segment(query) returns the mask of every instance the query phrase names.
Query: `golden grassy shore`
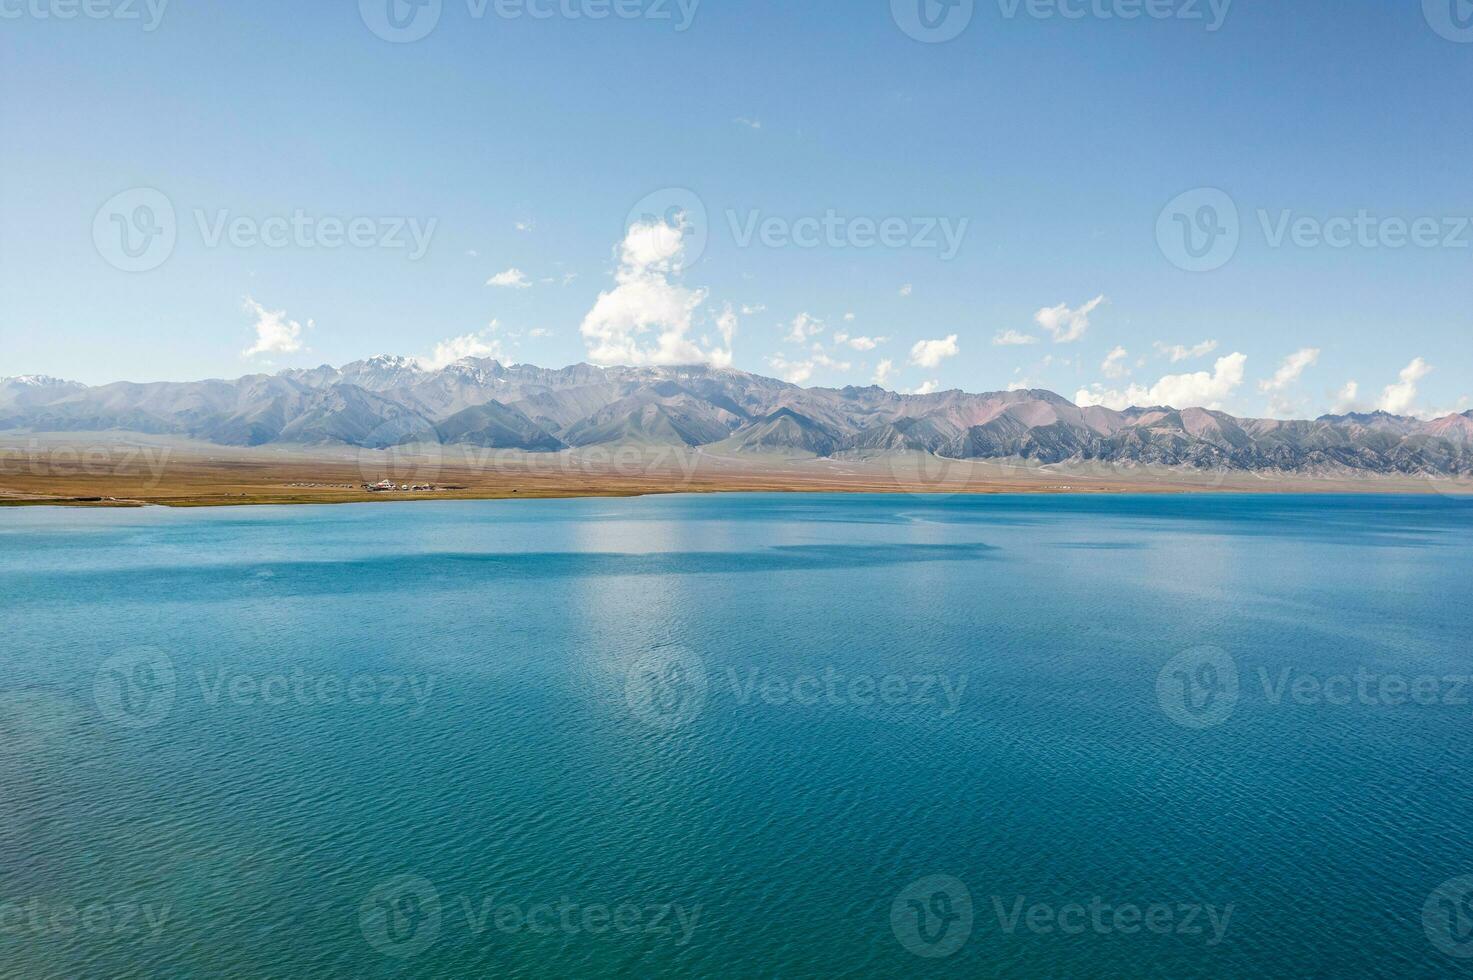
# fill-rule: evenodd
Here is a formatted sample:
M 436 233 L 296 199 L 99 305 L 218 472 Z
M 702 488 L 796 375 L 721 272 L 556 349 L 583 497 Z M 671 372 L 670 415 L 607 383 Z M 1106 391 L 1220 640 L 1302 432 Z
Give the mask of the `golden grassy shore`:
M 719 455 L 667 447 L 599 447 L 550 455 L 465 447 L 418 447 L 392 451 L 243 449 L 125 435 L 0 436 L 0 505 L 138 506 L 142 505 L 195 506 L 611 496 L 690 492 L 1119 493 L 1168 492 L 1473 492 L 1473 483 L 1342 474 L 1322 477 L 1270 477 L 1244 473 L 1098 465 L 1049 466 L 950 460 L 916 454 L 880 458 L 804 459 Z M 393 491 L 369 491 L 364 486 L 391 480 Z M 405 486 L 434 486 L 433 490 L 400 490 Z

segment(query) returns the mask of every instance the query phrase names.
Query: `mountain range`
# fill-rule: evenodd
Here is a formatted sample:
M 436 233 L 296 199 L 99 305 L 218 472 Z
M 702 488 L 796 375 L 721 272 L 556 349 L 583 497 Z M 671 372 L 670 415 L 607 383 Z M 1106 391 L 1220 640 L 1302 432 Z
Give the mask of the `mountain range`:
M 555 370 L 470 357 L 434 370 L 411 358 L 382 355 L 346 365 L 196 382 L 116 383 L 93 387 L 43 376 L 0 378 L 0 429 L 34 433 L 123 431 L 190 438 L 225 445 L 350 446 L 377 449 L 432 443 L 544 452 L 607 444 L 675 445 L 733 454 L 870 455 L 919 451 L 962 459 L 1022 459 L 1045 463 L 1088 461 L 1313 474 L 1352 471 L 1415 475 L 1473 475 L 1473 410 L 1429 421 L 1383 413 L 1328 415 L 1312 420 L 1241 419 L 1213 409 L 1162 407 L 1081 407 L 1048 390 L 904 395 L 878 387 L 806 388 L 741 371 L 706 367 L 597 367 L 581 364 Z

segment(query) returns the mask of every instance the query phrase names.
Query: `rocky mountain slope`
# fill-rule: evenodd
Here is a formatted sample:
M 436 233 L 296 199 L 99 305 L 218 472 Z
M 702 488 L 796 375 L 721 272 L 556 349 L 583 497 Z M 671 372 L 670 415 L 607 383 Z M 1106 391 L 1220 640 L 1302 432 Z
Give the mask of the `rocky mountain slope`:
M 1427 421 L 1381 413 L 1331 416 L 1299 421 L 1244 419 L 1199 408 L 1081 408 L 1051 391 L 1033 390 L 973 394 L 955 390 L 925 395 L 901 395 L 878 387 L 808 388 L 734 370 L 703 367 L 598 368 L 583 364 L 556 370 L 470 358 L 430 371 L 411 358 L 381 356 L 343 366 L 186 383 L 119 383 L 93 387 L 37 376 L 0 379 L 0 430 L 39 432 L 129 431 L 186 437 L 234 446 L 331 444 L 378 448 L 434 443 L 541 452 L 615 443 L 707 447 L 714 452 L 828 456 L 922 451 L 953 458 L 1019 458 L 1047 463 L 1082 461 L 1307 473 L 1355 471 L 1440 475 L 1473 475 L 1473 412 Z

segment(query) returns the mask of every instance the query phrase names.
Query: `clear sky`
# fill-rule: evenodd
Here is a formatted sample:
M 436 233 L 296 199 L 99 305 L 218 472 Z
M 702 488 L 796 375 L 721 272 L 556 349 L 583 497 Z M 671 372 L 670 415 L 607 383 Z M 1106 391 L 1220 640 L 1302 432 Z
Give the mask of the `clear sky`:
M 85 381 L 198 379 L 347 361 L 385 351 L 441 361 L 468 352 L 545 365 L 704 359 L 811 384 L 990 390 L 1025 384 L 1088 400 L 1213 404 L 1242 415 L 1308 415 L 1348 406 L 1426 413 L 1465 408 L 1473 389 L 1473 9 L 1460 0 L 814 0 L 251 0 L 0 0 L 0 375 L 43 373 Z

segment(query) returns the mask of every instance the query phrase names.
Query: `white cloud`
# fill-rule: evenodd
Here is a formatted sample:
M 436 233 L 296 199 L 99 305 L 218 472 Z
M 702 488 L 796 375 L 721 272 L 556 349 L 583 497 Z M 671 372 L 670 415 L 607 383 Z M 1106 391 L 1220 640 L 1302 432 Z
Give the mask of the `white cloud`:
M 244 302 L 244 307 L 256 317 L 254 328 L 256 335 L 255 344 L 243 352 L 243 356 L 248 357 L 270 353 L 286 354 L 300 352 L 303 347 L 301 338 L 303 327 L 299 322 L 287 319 L 285 311 L 269 311 L 248 296 Z M 309 330 L 315 325 L 309 318 L 306 325 Z
M 518 268 L 512 267 L 487 279 L 486 285 L 498 287 L 522 289 L 529 288 L 532 284 L 526 275 Z
M 1352 411 L 1356 408 L 1359 392 L 1358 381 L 1350 380 L 1337 392 L 1332 409 L 1332 414 L 1343 414 Z
M 1167 345 L 1159 341 L 1154 343 L 1155 349 L 1174 363 L 1206 356 L 1216 350 L 1219 345 L 1217 340 L 1207 340 L 1190 347 L 1179 345 Z
M 1106 378 L 1117 379 L 1129 374 L 1129 369 L 1125 363 L 1128 353 L 1124 346 L 1117 346 L 1109 353 L 1101 364 L 1101 371 Z
M 781 379 L 790 383 L 801 385 L 811 379 L 815 366 L 812 361 L 801 361 L 797 362 L 789 361 L 779 354 L 768 356 L 768 363 L 778 374 Z
M 1431 373 L 1432 369 L 1421 357 L 1416 357 L 1399 374 L 1399 382 L 1386 386 L 1376 408 L 1394 415 L 1411 414 L 1413 405 L 1418 395 L 1418 382 Z
M 810 349 L 808 357 L 801 360 L 791 360 L 781 354 L 775 354 L 768 357 L 768 362 L 783 380 L 796 384 L 802 384 L 809 380 L 818 368 L 824 368 L 837 373 L 847 373 L 854 367 L 850 362 L 836 360 L 827 353 L 822 344 L 814 343 Z
M 900 289 L 898 294 L 902 297 L 910 297 L 913 293 L 913 284 L 905 284 Z
M 763 304 L 753 304 L 749 305 L 743 305 L 740 312 L 744 315 L 755 315 L 760 314 L 766 311 L 766 306 Z
M 904 393 L 914 395 L 926 395 L 936 392 L 939 388 L 939 382 L 936 380 L 927 380 L 917 387 Z
M 526 220 L 524 221 L 517 221 L 514 226 L 517 231 L 525 233 L 531 231 L 536 226 L 532 220 Z
M 996 333 L 992 341 L 994 346 L 1020 346 L 1038 343 L 1038 338 L 1012 329 Z
M 1287 356 L 1273 376 L 1258 383 L 1259 390 L 1271 394 L 1266 410 L 1267 417 L 1283 419 L 1307 414 L 1307 400 L 1290 394 L 1289 390 L 1296 384 L 1306 369 L 1317 362 L 1321 350 L 1314 348 L 1304 348 Z
M 941 340 L 922 340 L 913 345 L 911 352 L 911 363 L 927 368 L 935 368 L 946 358 L 959 354 L 958 337 L 955 333 Z
M 843 315 L 843 319 L 847 322 L 853 322 L 856 318 L 854 312 L 847 312 Z
M 888 342 L 889 338 L 885 337 L 852 336 L 846 332 L 837 332 L 832 335 L 833 343 L 841 345 L 847 345 L 857 351 L 866 352 L 874 350 L 880 345 Z
M 709 351 L 708 361 L 713 367 L 731 367 L 733 360 L 733 341 L 738 329 L 739 320 L 729 304 L 717 318 L 716 327 L 723 340 L 724 348 L 714 348 Z
M 1069 343 L 1079 340 L 1089 328 L 1089 316 L 1106 300 L 1101 294 L 1079 308 L 1071 310 L 1064 302 L 1054 307 L 1040 309 L 1035 315 L 1035 322 L 1043 329 L 1052 336 L 1055 343 Z
M 825 328 L 824 323 L 805 312 L 796 315 L 790 325 L 789 332 L 785 338 L 786 342 L 800 345 L 805 344 L 808 340 L 821 334 Z
M 762 130 L 762 124 L 760 120 L 746 117 L 737 117 L 734 121 L 735 123 L 746 127 L 753 130 Z
M 616 288 L 601 293 L 580 326 L 592 364 L 665 365 L 701 363 L 730 364 L 730 349 L 703 350 L 688 337 L 695 314 L 708 297 L 705 289 L 689 289 L 671 280 L 682 272 L 686 226 L 683 216 L 673 225 L 658 219 L 632 225 L 619 249 L 620 264 L 615 274 Z M 735 332 L 735 318 L 728 309 L 717 322 L 724 336 Z M 653 343 L 645 342 L 652 335 Z
M 885 385 L 894 372 L 894 362 L 890 359 L 883 359 L 878 362 L 873 379 L 873 383 L 881 386 Z
M 1165 376 L 1148 388 L 1132 384 L 1124 391 L 1108 390 L 1099 384 L 1079 389 L 1074 400 L 1080 407 L 1099 405 L 1119 411 L 1133 406 L 1148 407 L 1163 405 L 1180 409 L 1195 407 L 1217 409 L 1243 382 L 1246 355 L 1235 353 L 1218 359 L 1212 374 L 1204 371 L 1187 374 Z
M 504 359 L 504 354 L 499 340 L 486 338 L 496 328 L 492 327 L 477 334 L 468 334 L 439 342 L 431 356 L 416 358 L 416 363 L 426 370 L 439 370 L 467 357 Z
M 1304 370 L 1316 363 L 1321 351 L 1315 348 L 1304 348 L 1288 356 L 1282 363 L 1272 378 L 1259 382 L 1259 389 L 1264 392 L 1282 392 L 1298 381 Z
M 529 336 L 533 338 L 542 338 L 555 336 L 553 330 L 546 328 L 539 327 L 533 328 L 529 331 Z

